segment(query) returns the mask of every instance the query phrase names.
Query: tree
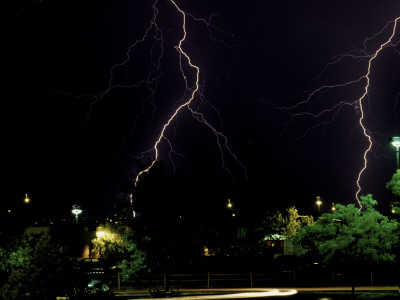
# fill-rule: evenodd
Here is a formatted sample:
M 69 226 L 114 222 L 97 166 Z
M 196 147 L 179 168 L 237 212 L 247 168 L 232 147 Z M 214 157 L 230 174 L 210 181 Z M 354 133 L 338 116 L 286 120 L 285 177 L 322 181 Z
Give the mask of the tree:
M 102 258 L 108 261 L 114 262 L 120 258 L 125 252 L 126 245 L 124 243 L 123 236 L 125 228 L 112 223 L 107 222 L 97 228 L 96 233 L 96 238 L 92 240 L 93 248 L 93 253 L 98 254 Z
M 2 272 L 2 285 L 0 290 L 3 299 L 22 299 L 26 297 L 40 297 L 40 299 L 54 299 L 57 293 L 63 293 L 70 273 L 73 267 L 72 261 L 69 256 L 68 249 L 52 239 L 48 234 L 35 235 L 31 234 L 23 234 L 15 240 L 13 244 L 0 249 L 0 269 Z
M 341 263 L 356 262 L 360 263 L 369 262 L 371 263 L 394 262 L 395 258 L 395 254 L 391 252 L 393 246 L 398 243 L 398 236 L 395 234 L 398 229 L 398 222 L 395 220 L 389 220 L 373 208 L 378 202 L 373 199 L 371 193 L 366 196 L 361 196 L 362 211 L 353 204 L 346 206 L 338 204 L 334 212 L 324 214 L 317 220 L 315 224 L 301 228 L 295 237 L 295 241 L 302 247 L 302 254 L 309 253 L 317 254 L 324 263 Z
M 386 188 L 390 189 L 394 195 L 399 196 L 400 196 L 400 170 L 399 168 L 393 176 L 391 180 L 386 184 Z
M 280 211 L 275 212 L 272 216 L 267 217 L 266 223 L 269 228 L 270 233 L 278 233 L 284 235 L 288 239 L 290 239 L 296 235 L 299 229 L 303 226 L 309 225 L 314 223 L 313 217 L 305 215 L 299 215 L 297 210 L 294 206 L 286 208 L 286 213 L 284 217 Z
M 381 214 L 373 208 L 377 203 L 370 194 L 361 197 L 362 210 L 358 208 L 353 204 L 345 206 L 338 204 L 335 211 L 331 213 L 324 213 L 314 224 L 301 228 L 298 233 L 294 238 L 294 242 L 301 247 L 300 255 L 313 257 L 313 260 L 318 259 L 326 265 L 345 266 L 351 266 L 353 271 L 362 266 L 378 265 L 395 262 L 395 254 L 393 250 L 399 243 L 397 232 L 399 228 L 397 220 L 390 220 Z
M 92 240 L 93 246 L 93 252 L 99 254 L 101 258 L 104 258 L 106 264 L 112 266 L 117 265 L 122 268 L 122 271 L 124 278 L 129 278 L 129 276 L 134 274 L 145 267 L 145 260 L 146 256 L 144 252 L 139 250 L 134 240 L 134 234 L 128 226 L 109 223 L 105 223 L 99 227 L 96 233 L 96 238 Z
M 137 245 L 133 241 L 133 232 L 127 232 L 123 235 L 123 239 L 127 245 L 125 258 L 121 261 L 122 273 L 123 277 L 127 279 L 131 276 L 135 274 L 146 267 L 145 260 L 146 260 L 146 256 L 144 252 L 138 249 Z
M 400 169 L 398 169 L 390 181 L 386 184 L 386 188 L 390 189 L 395 196 L 400 196 Z M 391 204 L 393 213 L 400 214 L 400 202 L 398 201 L 392 201 Z

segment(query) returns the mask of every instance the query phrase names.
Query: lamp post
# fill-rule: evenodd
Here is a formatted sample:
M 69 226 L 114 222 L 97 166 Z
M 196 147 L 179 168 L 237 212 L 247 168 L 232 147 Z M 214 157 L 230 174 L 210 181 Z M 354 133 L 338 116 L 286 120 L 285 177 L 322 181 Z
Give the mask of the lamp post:
M 233 205 L 230 199 L 228 199 L 227 207 L 230 209 L 232 209 L 232 217 L 235 217 L 235 213 L 233 207 Z
M 78 225 L 78 215 L 82 213 L 82 210 L 80 206 L 81 205 L 75 204 L 72 206 L 72 210 L 71 210 L 74 215 L 75 213 L 75 224 Z
M 316 200 L 317 198 L 316 202 L 318 209 L 318 217 L 320 214 L 320 207 L 322 203 L 321 198 L 320 200 L 320 196 L 317 196 Z
M 399 155 L 400 141 L 400 137 L 392 137 L 390 140 L 391 144 L 396 148 L 396 170 L 399 169 Z
M 227 207 L 229 208 L 233 208 L 231 207 L 233 206 L 230 199 L 228 199 Z

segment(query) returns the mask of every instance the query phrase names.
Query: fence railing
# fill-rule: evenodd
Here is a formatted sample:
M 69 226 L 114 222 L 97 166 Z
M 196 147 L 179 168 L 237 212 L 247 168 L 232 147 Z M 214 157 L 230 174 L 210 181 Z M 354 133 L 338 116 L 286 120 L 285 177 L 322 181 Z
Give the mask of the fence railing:
M 147 275 L 135 277 L 128 281 L 123 281 L 120 273 L 118 276 L 118 290 L 123 286 L 127 286 L 142 287 L 146 288 L 151 287 L 161 287 L 165 289 L 172 286 L 177 287 L 188 287 L 209 288 L 217 286 L 222 287 L 227 286 L 254 287 L 255 283 L 259 284 L 274 281 L 276 275 L 272 273 L 262 273 L 264 274 L 248 272 L 250 273 L 230 274 L 215 273 L 207 272 L 209 273 L 195 274 L 169 274 L 165 273 L 161 275 Z
M 134 288 L 142 288 L 146 289 L 159 288 L 165 289 L 172 288 L 213 288 L 236 287 L 246 288 L 261 287 L 276 287 L 283 286 L 287 287 L 306 286 L 320 286 L 351 285 L 354 281 L 354 273 L 326 272 L 327 273 L 320 272 L 312 273 L 293 270 L 286 271 L 263 273 L 251 273 L 253 272 L 235 274 L 225 273 L 215 273 L 177 274 L 172 274 L 148 275 L 136 276 L 127 281 L 123 280 L 121 274 L 118 274 L 117 285 L 117 289 Z M 356 285 L 395 285 L 400 284 L 400 275 L 399 271 L 389 272 L 367 271 L 358 274 Z

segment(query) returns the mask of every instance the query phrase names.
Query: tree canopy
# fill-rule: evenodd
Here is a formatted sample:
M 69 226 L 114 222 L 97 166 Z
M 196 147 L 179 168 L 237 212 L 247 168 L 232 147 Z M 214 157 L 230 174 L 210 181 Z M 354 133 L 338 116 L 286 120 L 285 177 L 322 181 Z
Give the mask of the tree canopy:
M 386 185 L 387 188 L 396 196 L 400 196 L 400 169 L 398 169 L 391 179 Z M 391 201 L 392 211 L 393 213 L 400 214 L 400 201 L 393 201 L 392 203 Z
M 267 224 L 268 229 L 269 233 L 276 233 L 284 235 L 288 239 L 290 239 L 296 235 L 299 229 L 303 226 L 309 225 L 314 223 L 314 220 L 312 216 L 304 215 L 299 215 L 298 210 L 293 206 L 286 208 L 286 213 L 283 215 L 280 211 L 276 211 L 272 216 L 268 216 L 265 223 Z
M 0 248 L 1 294 L 3 299 L 22 299 L 26 297 L 36 297 L 40 296 L 41 299 L 54 299 L 57 292 L 62 292 L 65 287 L 65 282 L 73 267 L 69 254 L 68 249 L 64 247 L 53 239 L 47 234 L 24 234 L 15 239 L 14 243 Z
M 104 258 L 106 262 L 111 265 L 117 265 L 121 267 L 123 276 L 127 278 L 144 268 L 146 255 L 143 251 L 139 250 L 134 240 L 134 234 L 128 226 L 110 223 L 105 223 L 99 227 L 96 232 L 96 238 L 92 240 L 93 245 L 94 247 L 93 252 L 99 254 L 101 258 Z
M 312 255 L 314 259 L 319 258 L 319 260 L 326 264 L 354 264 L 371 263 L 375 264 L 392 263 L 395 261 L 395 254 L 393 250 L 398 243 L 398 230 L 399 226 L 397 220 L 390 220 L 374 209 L 377 201 L 373 199 L 372 195 L 361 196 L 362 211 L 353 204 L 345 206 L 338 204 L 335 211 L 331 213 L 326 213 L 317 219 L 316 223 L 299 229 L 298 233 L 294 238 L 295 243 L 301 247 L 300 255 Z
M 399 168 L 393 176 L 391 180 L 386 184 L 386 188 L 387 188 L 392 191 L 393 194 L 397 196 L 400 196 L 400 170 Z

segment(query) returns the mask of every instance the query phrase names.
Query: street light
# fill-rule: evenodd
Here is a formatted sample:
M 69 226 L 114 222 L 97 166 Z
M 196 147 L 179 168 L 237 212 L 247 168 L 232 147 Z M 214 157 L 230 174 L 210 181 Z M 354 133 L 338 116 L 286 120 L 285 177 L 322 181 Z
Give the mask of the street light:
M 230 209 L 232 209 L 232 217 L 235 217 L 236 216 L 233 208 L 233 205 L 230 199 L 228 199 L 227 207 Z
M 400 141 L 400 137 L 392 137 L 390 140 L 391 144 L 396 148 L 396 170 L 399 169 L 399 155 Z
M 316 205 L 317 203 L 318 211 L 318 217 L 320 214 L 320 207 L 322 203 L 321 198 L 320 200 L 320 196 L 317 196 Z
M 75 204 L 72 206 L 72 210 L 71 210 L 74 215 L 75 213 L 75 222 L 77 226 L 78 224 L 78 215 L 82 213 L 83 210 L 81 209 L 80 205 L 76 204 Z

